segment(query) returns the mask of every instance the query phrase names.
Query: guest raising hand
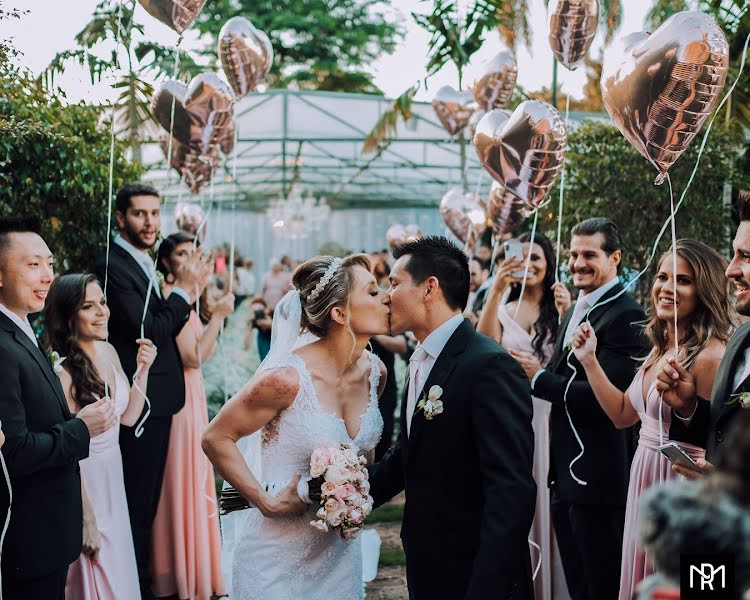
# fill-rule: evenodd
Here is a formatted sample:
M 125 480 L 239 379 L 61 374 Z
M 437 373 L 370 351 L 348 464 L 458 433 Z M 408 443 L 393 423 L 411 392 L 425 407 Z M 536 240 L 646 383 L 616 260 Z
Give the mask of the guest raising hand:
M 101 600 L 118 597 L 138 597 L 139 593 L 136 564 L 124 484 L 119 438 L 120 423 L 135 427 L 144 406 L 149 371 L 158 351 L 150 340 L 139 338 L 136 359 L 137 367 L 132 389 L 124 373 L 117 353 L 107 341 L 109 312 L 102 289 L 94 275 L 68 274 L 57 278 L 51 285 L 45 309 L 46 333 L 50 349 L 65 357 L 59 377 L 71 412 L 78 412 L 84 407 L 103 402 L 111 406 L 116 422 L 109 430 L 91 437 L 89 457 L 80 462 L 83 506 L 83 539 L 82 554 L 69 568 L 65 596 L 72 599 Z
M 222 323 L 234 311 L 235 299 L 231 292 L 219 298 L 211 307 L 210 319 L 205 329 L 195 310 L 191 310 L 190 317 L 176 339 L 184 370 L 185 392 L 185 406 L 173 419 L 162 490 L 152 532 L 152 567 L 153 589 L 156 597 L 173 596 L 195 600 L 208 600 L 213 596 L 221 596 L 227 593 L 221 570 L 221 544 L 213 470 L 201 447 L 201 437 L 208 424 L 207 402 L 200 366 L 214 354 Z M 163 295 L 169 298 L 177 271 L 198 252 L 192 236 L 179 232 L 164 238 L 158 250 L 157 267 L 164 275 Z
M 641 421 L 638 446 L 631 465 L 626 511 L 619 600 L 630 600 L 639 582 L 652 572 L 652 563 L 637 545 L 638 504 L 641 494 L 649 487 L 675 477 L 668 459 L 659 453 L 659 447 L 670 441 L 671 408 L 662 399 L 656 388 L 656 376 L 669 357 L 674 355 L 675 339 L 679 341 L 680 359 L 691 373 L 701 394 L 708 398 L 732 328 L 732 312 L 723 275 L 726 265 L 724 259 L 712 248 L 693 240 L 679 240 L 677 244 L 677 287 L 675 291 L 672 254 L 670 250 L 661 257 L 652 289 L 646 334 L 654 347 L 625 393 L 611 382 L 596 356 L 597 340 L 593 328 L 585 322 L 572 333 L 571 344 L 576 357 L 583 367 L 596 398 L 601 407 L 616 427 L 625 428 Z M 691 444 L 682 443 L 678 446 L 694 460 L 703 459 L 704 449 Z M 677 331 L 674 324 L 675 309 L 677 313 Z

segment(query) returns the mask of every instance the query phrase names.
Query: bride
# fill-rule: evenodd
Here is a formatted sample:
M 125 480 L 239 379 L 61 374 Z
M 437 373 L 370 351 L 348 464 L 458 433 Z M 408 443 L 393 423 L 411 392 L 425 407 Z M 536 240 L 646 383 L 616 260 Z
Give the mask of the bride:
M 277 306 L 274 316 L 271 351 L 253 378 L 222 408 L 203 434 L 203 448 L 220 475 L 259 510 L 246 510 L 237 529 L 232 564 L 232 598 L 274 600 L 301 598 L 308 600 L 336 598 L 363 598 L 361 540 L 344 541 L 333 531 L 322 533 L 309 525 L 315 512 L 299 498 L 298 487 L 300 476 L 308 473 L 311 453 L 325 443 L 351 443 L 371 459 L 384 425 L 378 407 L 378 397 L 386 378 L 383 363 L 365 349 L 371 336 L 389 332 L 389 296 L 377 286 L 367 255 L 359 254 L 340 259 L 322 255 L 302 263 L 293 274 L 294 287 Z M 260 456 L 262 481 L 256 468 L 249 468 L 257 454 L 246 441 L 262 437 Z M 279 493 L 267 492 L 263 481 L 282 485 Z M 237 443 L 241 440 L 250 447 L 243 454 Z

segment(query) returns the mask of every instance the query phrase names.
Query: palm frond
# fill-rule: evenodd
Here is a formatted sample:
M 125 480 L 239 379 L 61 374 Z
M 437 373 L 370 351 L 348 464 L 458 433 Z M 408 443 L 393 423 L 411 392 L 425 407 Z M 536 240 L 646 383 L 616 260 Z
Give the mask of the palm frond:
M 367 154 L 377 150 L 392 137 L 396 134 L 399 117 L 406 123 L 412 116 L 412 103 L 415 95 L 419 88 L 419 84 L 415 84 L 395 99 L 390 109 L 384 112 L 364 141 L 362 149 L 362 154 Z
M 134 50 L 134 54 L 145 71 L 153 72 L 159 77 L 165 77 L 170 78 L 174 77 L 175 53 L 174 47 L 165 46 L 153 41 L 138 42 Z M 190 53 L 184 51 L 180 53 L 177 79 L 188 80 L 200 72 L 203 68 L 195 62 Z
M 686 10 L 689 8 L 686 0 L 656 0 L 646 15 L 644 21 L 644 26 L 651 31 L 657 28 L 670 17 L 678 12 Z

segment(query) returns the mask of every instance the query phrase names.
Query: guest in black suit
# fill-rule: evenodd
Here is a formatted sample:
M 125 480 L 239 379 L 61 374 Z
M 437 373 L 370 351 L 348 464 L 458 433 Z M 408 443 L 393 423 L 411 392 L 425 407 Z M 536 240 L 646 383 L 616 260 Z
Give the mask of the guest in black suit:
M 110 248 L 109 257 L 101 256 L 94 266 L 95 273 L 104 284 L 111 315 L 109 323 L 109 341 L 117 351 L 125 373 L 131 380 L 136 372 L 137 338 L 148 338 L 160 349 L 150 371 L 147 393 L 151 406 L 141 437 L 134 436 L 139 427 L 122 426 L 120 436 L 125 484 L 142 596 L 146 599 L 152 598 L 150 564 L 151 527 L 155 516 L 161 490 L 172 418 L 185 404 L 183 369 L 175 339 L 189 317 L 191 306 L 206 284 L 210 271 L 208 261 L 197 252 L 176 273 L 175 286 L 167 299 L 162 297 L 154 264 L 148 252 L 156 243 L 160 229 L 160 199 L 156 190 L 148 186 L 134 184 L 123 187 L 117 194 L 115 215 L 119 231 Z M 144 306 L 148 294 L 149 298 L 144 319 Z
M 53 276 L 51 252 L 39 234 L 39 223 L 34 220 L 0 216 L 0 417 L 6 437 L 2 452 L 9 471 L 13 497 L 10 522 L 2 550 L 2 591 L 4 600 L 19 599 L 30 600 L 63 599 L 68 566 L 80 555 L 82 544 L 82 503 L 78 462 L 88 456 L 90 437 L 106 431 L 115 423 L 112 405 L 107 398 L 88 405 L 74 416 L 69 411 L 58 376 L 40 346 L 28 320 L 28 315 L 42 311 Z M 3 481 L 3 513 L 7 514 L 8 494 Z
M 402 405 L 400 438 L 384 459 L 371 468 L 371 492 L 378 506 L 405 489 L 406 503 L 401 534 L 406 554 L 409 595 L 412 600 L 455 599 L 532 599 L 533 595 L 527 536 L 533 517 L 536 487 L 532 475 L 533 447 L 530 388 L 522 370 L 496 342 L 476 332 L 462 314 L 470 290 L 467 257 L 447 239 L 430 237 L 403 243 L 394 249 L 395 264 L 391 273 L 391 333 L 412 331 L 420 343 L 410 359 L 409 376 Z
M 738 328 L 730 340 L 718 370 L 710 401 L 697 395 L 694 377 L 680 364 L 674 360 L 664 366 L 658 376 L 657 388 L 663 393 L 663 400 L 671 406 L 676 416 L 670 435 L 677 440 L 695 444 L 706 448 L 706 461 L 699 460 L 698 464 L 705 473 L 713 468 L 713 462 L 721 460 L 726 438 L 733 427 L 742 408 L 750 409 L 750 395 L 745 396 L 750 390 L 750 321 Z M 744 191 L 739 194 L 737 205 L 740 221 L 733 243 L 734 254 L 725 274 L 734 283 L 737 313 L 750 317 L 750 192 Z M 674 469 L 687 477 L 694 478 L 701 476 L 696 471 L 675 465 Z
M 624 290 L 617 275 L 622 253 L 618 227 L 609 219 L 591 218 L 573 227 L 569 265 L 574 285 L 580 292 L 576 305 L 566 313 L 558 330 L 553 358 L 547 369 L 543 369 L 535 356 L 527 353 L 512 353 L 522 365 L 531 381 L 533 395 L 552 403 L 550 422 L 550 462 L 551 512 L 569 590 L 573 600 L 614 600 L 618 597 L 625 510 L 631 458 L 634 450 L 631 430 L 616 428 L 599 405 L 583 368 L 569 352 L 568 343 L 575 328 L 587 317 L 598 339 L 597 357 L 611 383 L 623 391 L 630 385 L 639 362 L 636 357 L 644 357 L 650 348 L 637 323 L 645 320 L 645 312 L 630 296 L 623 294 L 612 300 Z M 566 413 L 566 405 L 585 450 L 584 454 Z M 567 364 L 568 359 L 577 371 L 565 397 L 566 388 L 573 372 Z M 595 305 L 609 300 L 606 304 L 588 312 Z

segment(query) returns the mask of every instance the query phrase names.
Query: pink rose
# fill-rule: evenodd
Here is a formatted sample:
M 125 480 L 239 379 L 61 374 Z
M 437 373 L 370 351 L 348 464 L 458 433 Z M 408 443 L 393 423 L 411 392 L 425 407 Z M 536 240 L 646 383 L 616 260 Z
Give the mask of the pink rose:
M 341 499 L 345 499 L 352 495 L 356 490 L 351 484 L 347 483 L 336 488 L 336 496 Z
M 363 520 L 363 515 L 361 511 L 356 509 L 351 511 L 350 516 L 351 521 L 356 524 L 361 524 Z
M 330 481 L 325 481 L 321 487 L 321 493 L 326 496 L 331 496 L 336 493 L 337 485 Z
M 339 510 L 339 501 L 335 498 L 329 498 L 324 505 L 325 510 L 329 513 Z
M 332 466 L 328 468 L 325 474 L 325 480 L 332 482 L 337 485 L 340 485 L 344 483 L 348 480 L 347 474 L 344 470 L 336 466 Z

